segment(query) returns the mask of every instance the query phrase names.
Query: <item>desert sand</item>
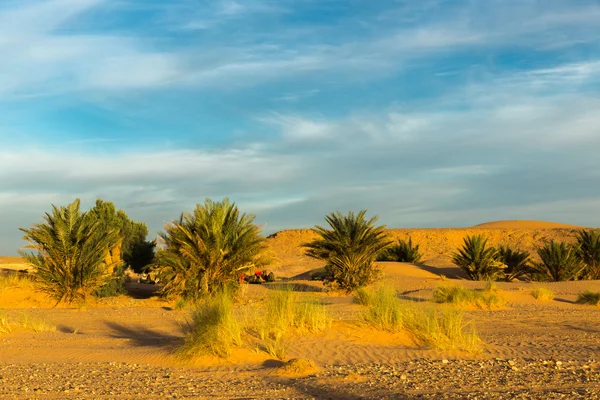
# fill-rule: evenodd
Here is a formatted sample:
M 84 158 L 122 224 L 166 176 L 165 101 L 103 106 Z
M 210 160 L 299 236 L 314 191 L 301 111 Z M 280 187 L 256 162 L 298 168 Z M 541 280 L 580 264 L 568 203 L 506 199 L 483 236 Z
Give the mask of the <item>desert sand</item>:
M 132 295 L 97 300 L 82 309 L 63 306 L 55 307 L 41 294 L 28 287 L 0 289 L 0 313 L 15 321 L 25 317 L 46 321 L 56 327 L 56 331 L 39 332 L 17 327 L 11 333 L 0 335 L 0 398 L 286 398 L 540 398 L 600 398 L 600 307 L 574 304 L 578 292 L 587 289 L 600 290 L 599 281 L 547 283 L 497 282 L 507 305 L 493 310 L 466 309 L 465 313 L 477 329 L 485 345 L 482 354 L 447 352 L 418 347 L 406 334 L 379 332 L 360 322 L 361 306 L 354 303 L 352 296 L 324 292 L 322 283 L 310 279 L 312 273 L 322 267 L 322 263 L 304 256 L 301 245 L 314 237 L 310 230 L 287 230 L 269 237 L 269 247 L 276 259 L 272 269 L 278 276 L 295 285 L 301 297 L 321 299 L 334 317 L 333 327 L 321 334 L 293 335 L 286 339 L 287 357 L 313 360 L 318 369 L 297 377 L 283 374 L 279 368 L 282 362 L 257 349 L 251 341 L 225 360 L 214 357 L 203 357 L 185 363 L 172 356 L 173 349 L 183 341 L 182 326 L 190 310 L 176 310 L 173 304 L 154 296 L 155 285 L 129 284 Z M 397 238 L 411 237 L 425 253 L 421 264 L 380 263 L 386 282 L 398 288 L 403 303 L 432 302 L 432 289 L 441 284 L 453 284 L 482 289 L 484 283 L 464 280 L 460 271 L 450 263 L 450 255 L 461 243 L 465 234 L 484 233 L 492 244 L 512 244 L 531 251 L 544 239 L 569 240 L 575 228 L 534 223 L 502 223 L 462 229 L 394 229 L 389 232 Z M 260 312 L 261 303 L 273 288 L 268 284 L 250 286 L 238 305 L 240 316 Z M 536 301 L 528 291 L 537 286 L 551 288 L 557 296 L 551 301 Z M 20 269 L 20 259 L 2 257 L 0 268 Z

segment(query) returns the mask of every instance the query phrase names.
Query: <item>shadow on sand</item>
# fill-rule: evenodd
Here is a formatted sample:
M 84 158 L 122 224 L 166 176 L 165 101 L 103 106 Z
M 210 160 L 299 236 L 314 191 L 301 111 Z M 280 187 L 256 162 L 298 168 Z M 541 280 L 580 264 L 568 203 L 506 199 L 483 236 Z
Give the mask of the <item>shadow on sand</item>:
M 113 322 L 105 321 L 105 325 L 114 330 L 110 337 L 122 339 L 130 339 L 135 346 L 146 347 L 154 347 L 172 349 L 183 343 L 183 337 L 169 334 L 150 329 L 139 325 L 135 327 L 127 326 Z

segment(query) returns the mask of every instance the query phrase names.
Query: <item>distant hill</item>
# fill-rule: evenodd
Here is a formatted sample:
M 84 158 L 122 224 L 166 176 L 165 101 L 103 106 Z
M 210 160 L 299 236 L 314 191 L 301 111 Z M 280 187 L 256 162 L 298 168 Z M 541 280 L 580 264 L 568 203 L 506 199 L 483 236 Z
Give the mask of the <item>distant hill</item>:
M 584 227 L 568 224 L 560 223 L 543 221 L 531 220 L 505 220 L 501 221 L 496 221 L 488 222 L 473 226 L 474 228 L 493 229 L 497 228 L 504 229 L 555 229 L 559 228 L 566 229 L 573 229 L 582 228 Z

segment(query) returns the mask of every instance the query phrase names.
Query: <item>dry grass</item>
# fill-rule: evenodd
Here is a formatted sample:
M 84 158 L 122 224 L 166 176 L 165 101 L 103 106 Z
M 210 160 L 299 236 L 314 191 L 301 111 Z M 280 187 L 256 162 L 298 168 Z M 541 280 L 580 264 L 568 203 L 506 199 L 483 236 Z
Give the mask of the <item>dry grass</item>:
M 543 287 L 536 287 L 530 291 L 530 293 L 536 300 L 545 301 L 549 301 L 554 299 L 555 293 L 551 290 L 547 288 Z
M 581 304 L 600 305 L 600 292 L 595 292 L 588 290 L 585 291 L 578 294 L 578 296 L 577 303 Z
M 235 317 L 233 310 L 233 302 L 231 293 L 225 291 L 208 298 L 201 300 L 197 305 L 193 313 L 190 321 L 188 321 L 184 344 L 176 351 L 176 355 L 184 359 L 188 359 L 203 355 L 216 355 L 224 358 L 229 356 L 235 346 L 239 346 L 243 343 L 242 336 L 242 327 Z
M 471 290 L 458 286 L 442 285 L 435 288 L 433 292 L 433 298 L 436 303 L 447 303 L 459 306 L 467 306 L 472 305 L 481 308 L 489 308 L 500 307 L 504 305 L 504 300 L 496 288 L 490 284 L 482 291 Z
M 12 328 L 10 322 L 6 316 L 2 313 L 0 313 L 0 334 L 8 334 L 12 332 Z
M 19 324 L 22 328 L 38 333 L 43 332 L 54 332 L 57 330 L 57 326 L 43 319 L 39 318 L 32 317 L 26 314 L 22 314 Z
M 459 350 L 474 353 L 481 352 L 482 343 L 473 325 L 464 321 L 464 315 L 462 311 L 453 309 L 446 309 L 438 310 L 426 307 L 421 304 L 409 305 L 402 305 L 396 295 L 396 291 L 392 288 L 384 286 L 364 297 L 371 299 L 362 319 L 377 329 L 394 332 L 403 330 L 409 333 L 418 344 L 429 347 L 442 350 Z
M 21 274 L 13 273 L 7 274 L 0 274 L 0 293 L 10 289 L 14 289 L 31 290 L 35 288 L 35 283 L 29 278 Z

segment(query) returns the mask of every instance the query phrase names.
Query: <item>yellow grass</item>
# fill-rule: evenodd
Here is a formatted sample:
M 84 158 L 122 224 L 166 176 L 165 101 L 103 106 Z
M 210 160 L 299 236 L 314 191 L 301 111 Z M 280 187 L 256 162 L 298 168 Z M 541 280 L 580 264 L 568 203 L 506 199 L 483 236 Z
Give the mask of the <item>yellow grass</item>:
M 537 300 L 543 301 L 555 299 L 554 298 L 555 295 L 553 291 L 547 288 L 543 287 L 536 287 L 530 291 L 530 294 Z
M 0 274 L 0 294 L 10 289 L 24 289 L 22 290 L 34 289 L 35 283 L 29 278 L 19 273 L 11 273 L 7 274 Z
M 40 318 L 32 317 L 24 313 L 21 317 L 19 324 L 22 328 L 38 333 L 43 332 L 55 332 L 57 329 L 55 325 L 45 320 Z
M 487 288 L 482 291 L 471 290 L 459 286 L 447 285 L 442 285 L 435 288 L 433 292 L 433 298 L 436 303 L 447 303 L 459 306 L 467 306 L 472 305 L 481 308 L 487 308 L 500 307 L 505 304 L 502 297 L 498 292 L 494 285 L 488 284 Z

